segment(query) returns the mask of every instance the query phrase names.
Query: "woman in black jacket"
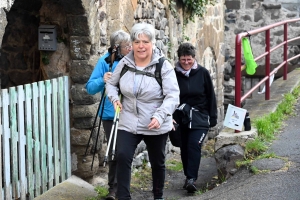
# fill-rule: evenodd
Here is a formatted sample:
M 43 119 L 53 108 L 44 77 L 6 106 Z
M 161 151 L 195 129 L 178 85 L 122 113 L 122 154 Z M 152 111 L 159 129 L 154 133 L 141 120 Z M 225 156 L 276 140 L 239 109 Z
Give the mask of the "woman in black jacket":
M 176 75 L 180 89 L 180 105 L 173 115 L 174 121 L 179 124 L 181 135 L 181 157 L 186 179 L 183 188 L 191 193 L 197 191 L 195 183 L 198 177 L 198 172 L 200 164 L 201 154 L 201 147 L 209 129 L 217 124 L 217 111 L 216 100 L 212 81 L 209 73 L 207 69 L 199 65 L 195 59 L 195 47 L 189 43 L 184 43 L 179 46 L 177 53 L 179 60 L 175 66 Z

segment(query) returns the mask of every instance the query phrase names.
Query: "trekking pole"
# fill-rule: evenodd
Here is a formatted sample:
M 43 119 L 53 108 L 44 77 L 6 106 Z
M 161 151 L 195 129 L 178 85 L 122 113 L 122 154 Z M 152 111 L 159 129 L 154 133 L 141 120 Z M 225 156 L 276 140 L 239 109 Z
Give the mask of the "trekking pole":
M 103 166 L 104 167 L 105 167 L 107 162 L 108 162 L 108 155 L 111 143 L 112 137 L 113 139 L 114 133 L 118 132 L 117 131 L 117 124 L 118 126 L 117 119 L 119 115 L 120 109 L 120 108 L 118 105 L 114 116 L 113 125 L 111 129 L 111 131 L 107 147 L 106 153 L 104 157 Z M 114 142 L 116 138 L 115 136 L 114 140 Z
M 101 125 L 104 108 L 104 105 L 106 97 L 105 93 L 104 95 L 105 96 L 102 96 L 101 101 L 102 99 L 103 98 L 104 98 L 102 106 L 102 108 L 100 116 L 99 124 L 97 133 L 95 147 L 94 145 L 93 157 L 91 166 L 91 170 L 92 170 L 95 156 L 97 149 L 98 137 L 99 137 Z M 104 87 L 104 92 L 105 92 L 105 88 Z
M 118 105 L 117 110 L 119 107 L 119 111 L 117 113 L 116 124 L 114 132 L 115 132 L 114 135 L 114 141 L 112 151 L 112 160 L 114 160 L 115 152 L 116 143 L 117 135 L 118 128 L 119 118 L 120 112 L 120 108 Z M 120 102 L 121 100 L 121 94 L 120 96 Z
M 89 138 L 86 148 L 83 160 L 83 162 L 86 162 L 87 151 L 90 143 L 90 141 L 92 137 L 93 132 L 95 128 L 95 125 L 97 120 L 98 114 L 100 110 L 101 105 L 103 100 L 102 96 L 96 113 L 96 114 L 93 124 Z M 105 88 L 104 86 L 102 93 L 101 93 L 103 97 L 103 94 L 105 94 Z M 102 106 L 102 111 L 104 108 L 104 106 Z
M 85 152 L 83 160 L 83 162 L 86 162 L 86 158 L 87 152 L 90 142 L 95 126 L 95 125 L 97 118 L 101 105 L 102 105 L 102 108 L 101 113 L 99 117 L 100 117 L 98 129 L 96 140 L 95 148 L 94 149 L 92 162 L 91 166 L 91 170 L 92 170 L 94 161 L 95 153 L 97 149 L 98 138 L 99 136 L 102 119 L 103 112 L 104 108 L 105 96 L 106 98 L 105 91 L 105 85 L 101 94 L 102 94 L 101 98 L 97 111 L 93 124 L 93 125 L 90 136 L 88 142 Z M 116 50 L 113 50 L 111 56 L 110 65 L 109 63 L 109 68 L 108 72 L 110 72 L 112 71 L 112 67 L 115 60 L 115 56 Z

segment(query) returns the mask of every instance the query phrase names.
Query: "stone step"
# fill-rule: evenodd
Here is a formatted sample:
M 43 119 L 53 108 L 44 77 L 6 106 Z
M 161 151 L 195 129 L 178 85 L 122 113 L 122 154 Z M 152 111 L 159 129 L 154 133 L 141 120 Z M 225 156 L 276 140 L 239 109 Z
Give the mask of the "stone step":
M 96 197 L 97 195 L 96 191 L 95 191 L 93 186 L 80 178 L 76 176 L 72 175 L 71 177 L 59 184 L 49 190 L 43 194 L 35 198 L 35 200 L 62 200 L 60 199 L 67 200 L 83 200 L 87 198 L 88 197 Z

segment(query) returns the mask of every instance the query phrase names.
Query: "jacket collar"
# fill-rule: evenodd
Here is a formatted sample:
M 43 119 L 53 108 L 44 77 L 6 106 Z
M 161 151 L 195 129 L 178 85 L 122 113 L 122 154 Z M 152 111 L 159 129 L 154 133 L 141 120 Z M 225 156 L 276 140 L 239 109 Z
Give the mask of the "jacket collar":
M 188 70 L 184 70 L 181 66 L 179 62 L 178 61 L 175 65 L 175 68 L 176 72 L 177 72 L 182 75 L 186 77 L 190 77 L 188 76 L 192 75 L 196 73 L 196 71 L 198 71 L 201 66 L 198 64 L 196 60 L 195 61 L 192 67 Z

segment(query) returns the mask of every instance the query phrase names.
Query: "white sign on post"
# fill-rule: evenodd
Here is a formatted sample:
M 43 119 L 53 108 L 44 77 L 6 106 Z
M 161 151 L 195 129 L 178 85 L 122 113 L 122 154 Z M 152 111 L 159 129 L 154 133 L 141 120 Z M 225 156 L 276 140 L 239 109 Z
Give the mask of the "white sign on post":
M 230 104 L 229 103 L 226 114 L 224 121 L 224 126 L 231 128 L 235 130 L 237 130 L 242 131 L 243 125 L 243 124 L 247 110 L 234 106 Z

